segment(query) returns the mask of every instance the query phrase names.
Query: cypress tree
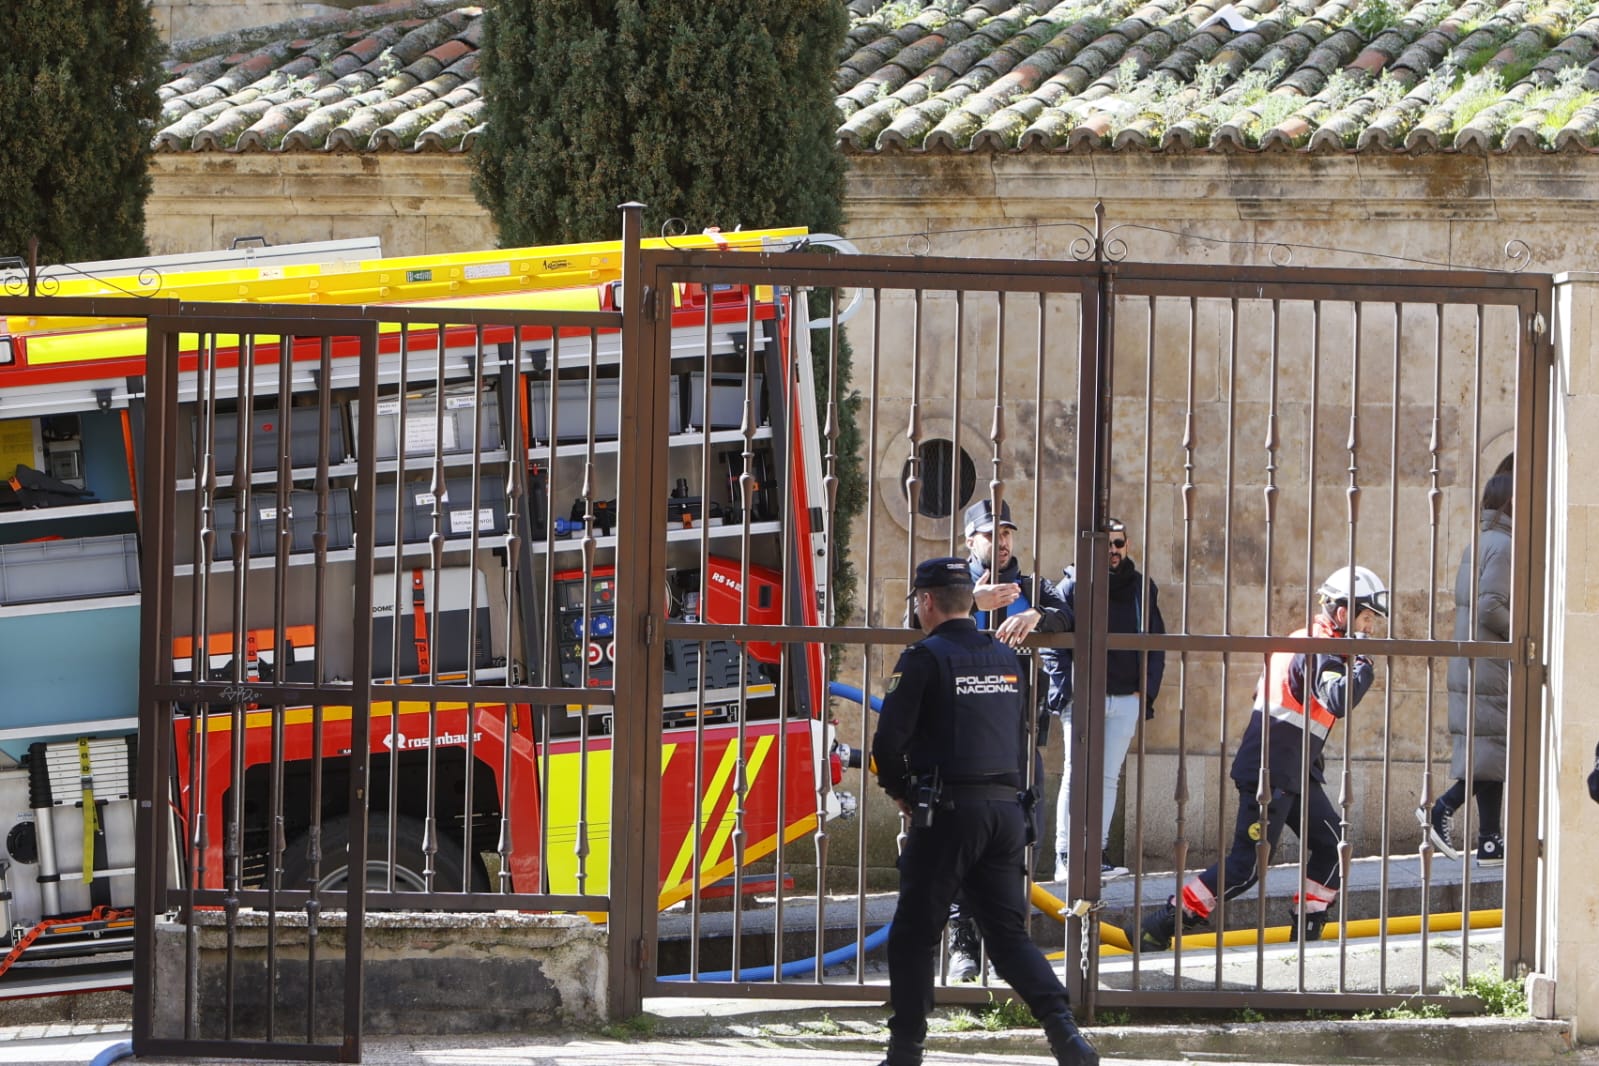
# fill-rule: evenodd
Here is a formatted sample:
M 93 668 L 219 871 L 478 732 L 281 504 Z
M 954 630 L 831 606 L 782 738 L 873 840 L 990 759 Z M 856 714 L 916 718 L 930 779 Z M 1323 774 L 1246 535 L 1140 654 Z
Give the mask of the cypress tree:
M 617 235 L 619 203 L 636 199 L 646 204 L 645 233 L 655 233 L 669 218 L 683 219 L 690 233 L 714 225 L 726 230 L 805 225 L 815 232 L 839 232 L 842 222 L 843 161 L 837 149 L 833 79 L 848 20 L 842 0 L 498 0 L 488 9 L 481 70 L 488 124 L 475 153 L 475 192 L 495 220 L 502 245 L 513 246 L 603 239 Z M 866 501 L 856 398 L 848 390 L 850 360 L 847 344 L 840 350 L 836 452 L 838 483 L 835 530 L 835 617 L 843 622 L 853 611 L 855 578 L 847 557 L 849 525 Z M 814 333 L 813 359 L 819 393 L 829 384 L 825 331 Z M 819 395 L 819 424 L 826 426 L 828 396 Z
M 31 237 L 38 237 L 41 263 L 134 256 L 146 252 L 144 204 L 152 183 L 148 173 L 151 131 L 160 109 L 157 93 L 162 47 L 147 0 L 9 0 L 0 6 L 0 38 L 7 42 L 8 54 L 0 69 L 0 185 L 6 202 L 0 213 L 0 255 L 23 255 Z

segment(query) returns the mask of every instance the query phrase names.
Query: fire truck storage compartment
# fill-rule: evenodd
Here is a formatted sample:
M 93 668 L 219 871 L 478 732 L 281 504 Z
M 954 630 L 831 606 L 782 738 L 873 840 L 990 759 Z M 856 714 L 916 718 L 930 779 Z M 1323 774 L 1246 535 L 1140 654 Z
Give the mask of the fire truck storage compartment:
M 397 613 L 394 602 L 395 582 L 392 574 L 375 575 L 373 583 L 372 663 L 376 677 L 389 677 L 393 668 L 396 617 L 399 613 L 398 677 L 421 675 L 419 644 L 425 647 L 434 670 L 460 672 L 471 666 L 481 669 L 493 666 L 488 583 L 482 571 L 468 567 L 446 567 L 437 572 L 438 595 L 437 630 L 433 629 L 435 573 L 427 569 L 401 571 L 401 606 Z M 472 610 L 475 583 L 476 622 L 473 646 L 467 646 L 468 620 Z
M 268 488 L 251 494 L 249 501 L 248 551 L 251 556 L 269 556 L 275 554 L 278 531 L 278 495 L 275 489 Z M 318 493 L 308 490 L 294 490 L 290 497 L 291 553 L 311 552 L 318 521 Z M 352 506 L 349 489 L 336 488 L 329 491 L 327 521 L 327 548 L 331 551 L 350 547 L 353 542 Z M 235 528 L 235 497 L 217 496 L 212 513 L 215 536 L 215 559 L 224 561 L 233 559 L 232 535 Z
M 689 412 L 687 425 L 714 430 L 742 428 L 744 404 L 744 374 L 713 373 L 711 377 L 711 408 L 709 425 L 704 424 L 704 374 L 700 371 L 694 371 L 689 374 L 688 390 Z M 751 386 L 756 426 L 767 424 L 768 416 L 763 387 L 763 375 L 755 374 L 752 378 Z
M 100 902 L 120 907 L 132 906 L 134 891 L 134 754 L 132 736 L 86 738 L 82 752 L 76 739 L 30 745 L 24 768 L 0 771 L 0 827 L 5 861 L 11 864 L 5 873 L 12 922 L 30 925 L 51 914 L 84 912 Z M 86 752 L 90 766 L 88 781 L 95 799 L 93 848 L 89 882 L 84 881 L 85 832 L 84 783 L 80 760 Z
M 126 600 L 91 600 L 60 604 L 61 610 L 33 608 L 22 614 L 0 610 L 0 643 L 15 668 L 7 675 L 4 726 L 14 734 L 30 729 L 34 736 L 49 735 L 51 725 L 93 719 L 135 718 L 138 713 L 138 699 L 140 606 Z M 0 748 L 14 757 L 26 748 L 0 743 Z
M 426 543 L 432 534 L 434 502 L 429 479 L 406 482 L 402 491 L 405 507 L 402 523 L 402 536 L 405 543 Z M 446 478 L 441 533 L 446 539 L 470 537 L 472 530 L 472 482 L 469 476 Z M 479 499 L 477 527 L 480 537 L 502 534 L 507 530 L 507 514 L 504 475 L 486 471 L 478 482 Z M 392 481 L 375 486 L 375 544 L 389 546 L 395 543 L 396 486 Z
M 136 534 L 129 534 L 36 541 L 0 545 L 0 604 L 15 604 L 131 594 L 139 591 L 139 566 Z
M 316 682 L 316 639 L 314 625 L 297 624 L 284 626 L 284 651 L 280 657 L 275 647 L 276 631 L 272 626 L 246 630 L 243 662 L 245 679 L 305 683 Z M 235 672 L 233 632 L 215 632 L 207 635 L 204 641 L 205 671 L 208 681 L 232 681 Z M 173 681 L 180 684 L 193 678 L 196 642 L 193 636 L 178 636 L 173 638 Z M 281 658 L 285 671 L 280 675 L 278 668 Z
M 438 409 L 438 391 L 433 389 L 408 392 L 403 396 L 404 416 L 403 439 L 406 457 L 458 454 L 470 454 L 473 450 L 473 430 L 478 418 L 473 384 L 446 386 L 442 419 Z M 392 461 L 398 457 L 402 432 L 400 423 L 402 396 L 391 395 L 379 398 L 376 407 L 378 417 L 375 429 L 375 459 Z M 483 409 L 478 440 L 481 451 L 493 451 L 501 447 L 500 416 L 496 392 L 486 387 L 480 391 Z M 357 440 L 360 432 L 358 404 L 352 401 L 350 407 L 352 431 Z
M 556 409 L 554 413 L 556 442 L 580 442 L 589 439 L 589 378 L 558 379 L 555 383 Z M 594 440 L 613 441 L 619 437 L 619 379 L 598 377 L 594 382 Z M 529 410 L 530 433 L 533 441 L 549 444 L 551 438 L 550 381 L 532 380 Z M 670 377 L 669 432 L 680 433 L 682 416 L 679 400 L 678 380 L 676 375 Z
M 279 440 L 282 412 L 275 407 L 258 408 L 251 411 L 250 446 L 250 471 L 255 472 L 277 470 L 279 457 Z M 320 416 L 318 406 L 292 407 L 289 419 L 291 464 L 297 468 L 316 467 L 320 454 Z M 236 412 L 218 410 L 213 435 L 213 447 L 218 475 L 229 475 L 235 473 L 238 447 L 238 418 Z M 345 441 L 342 411 L 330 411 L 328 454 L 329 465 L 345 462 L 350 457 Z M 193 421 L 196 465 L 203 450 L 205 426 L 198 414 Z

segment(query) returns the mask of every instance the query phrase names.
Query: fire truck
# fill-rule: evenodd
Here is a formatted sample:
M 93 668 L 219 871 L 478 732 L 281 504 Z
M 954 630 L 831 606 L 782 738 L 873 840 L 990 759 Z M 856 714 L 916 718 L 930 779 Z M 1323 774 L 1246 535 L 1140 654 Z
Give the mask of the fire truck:
M 173 745 L 173 868 L 193 884 L 219 888 L 231 863 L 251 886 L 347 885 L 345 803 L 352 708 L 235 706 L 227 715 L 177 707 L 170 735 L 138 736 L 140 596 L 146 329 L 142 320 L 0 316 L 0 638 L 14 667 L 0 737 L 0 888 L 0 997 L 125 986 L 132 924 L 135 776 L 139 744 Z M 518 684 L 608 689 L 615 662 L 615 561 L 604 466 L 618 455 L 617 336 L 603 330 L 570 347 L 551 329 L 385 325 L 379 340 L 371 671 L 390 684 Z M 179 355 L 176 529 L 174 588 L 209 583 L 220 602 L 172 636 L 172 676 L 334 682 L 354 671 L 350 621 L 309 605 L 349 600 L 354 585 L 358 350 L 281 336 L 272 341 L 184 334 Z M 804 304 L 769 290 L 683 285 L 672 293 L 668 567 L 669 616 L 691 621 L 815 624 L 827 532 L 810 362 L 791 339 L 807 326 Z M 368 855 L 392 856 L 394 890 L 603 894 L 607 884 L 610 709 L 575 697 L 562 708 L 398 698 L 372 704 Z M 675 904 L 839 815 L 839 763 L 827 716 L 822 646 L 666 640 L 660 905 Z M 366 306 L 612 309 L 621 249 L 601 243 L 409 258 L 167 269 L 159 295 L 189 301 Z M 95 273 L 55 278 L 61 296 L 139 292 L 150 276 L 101 263 Z M 784 230 L 676 239 L 673 244 L 772 250 L 805 234 Z M 275 582 L 271 614 L 234 617 L 227 591 Z M 526 596 L 507 591 L 507 544 L 530 545 Z M 241 824 L 242 855 L 225 854 L 226 828 Z M 505 496 L 520 477 L 529 499 L 518 509 Z

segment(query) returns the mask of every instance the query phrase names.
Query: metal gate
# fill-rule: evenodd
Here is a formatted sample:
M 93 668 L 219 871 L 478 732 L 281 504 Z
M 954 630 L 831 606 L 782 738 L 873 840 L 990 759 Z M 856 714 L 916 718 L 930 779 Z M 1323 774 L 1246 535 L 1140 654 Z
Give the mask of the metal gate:
M 1036 694 L 1049 688 L 1038 650 L 1072 653 L 1076 688 L 1065 730 L 1076 781 L 1060 843 L 1071 864 L 1065 881 L 1030 888 L 1040 928 L 1080 1009 L 1161 1005 L 1365 1009 L 1423 1003 L 1458 1007 L 1472 974 L 1510 975 L 1532 962 L 1538 823 L 1542 602 L 1552 281 L 1509 273 L 1165 265 L 1114 261 L 1125 248 L 1099 231 L 1060 247 L 1055 261 L 648 253 L 645 292 L 681 285 L 777 287 L 824 325 L 848 319 L 855 368 L 845 379 L 836 345 L 814 359 L 831 552 L 853 565 L 862 624 L 848 624 L 833 586 L 822 588 L 817 625 L 666 623 L 667 638 L 825 643 L 837 674 L 830 713 L 856 752 L 872 738 L 870 702 L 904 643 L 903 594 L 918 558 L 968 552 L 962 510 L 977 500 L 1008 504 L 1017 520 L 1013 546 L 1023 571 L 1054 579 L 1075 568 L 1075 627 L 1030 638 Z M 762 865 L 759 885 L 699 886 L 675 908 L 644 918 L 655 945 L 649 994 L 804 997 L 883 999 L 886 969 L 873 953 L 892 911 L 894 815 L 863 768 L 818 789 L 856 794 L 856 822 L 819 819 L 814 833 Z M 1353 654 L 1346 638 L 1289 637 L 1315 618 L 1322 579 L 1349 564 L 1372 568 L 1392 593 L 1393 615 L 1358 651 L 1376 664 L 1376 684 L 1335 728 L 1326 752 L 1326 790 L 1337 811 L 1337 869 L 1346 888 L 1324 942 L 1288 945 L 1288 898 L 1311 888 L 1298 820 L 1275 855 L 1256 849 L 1264 887 L 1216 906 L 1208 937 L 1183 937 L 1174 951 L 1130 950 L 1141 920 L 1229 847 L 1239 797 L 1257 792 L 1264 767 L 1229 770 L 1272 653 Z M 1446 679 L 1451 658 L 1470 676 L 1509 661 L 1504 867 L 1473 862 L 1480 812 L 1460 804 L 1460 857 L 1444 858 L 1417 822 L 1457 776 L 1472 790 L 1498 773 L 1472 756 L 1450 773 Z M 1478 507 L 1497 464 L 1513 452 L 1513 582 L 1502 605 L 1509 629 L 1487 640 L 1474 567 L 1463 569 L 1466 632 L 1454 633 L 1456 566 L 1479 553 Z M 842 403 L 859 403 L 867 489 L 861 518 L 841 553 L 835 516 Z M 1137 565 L 1138 631 L 1112 630 L 1111 529 Z M 1110 849 L 1102 852 L 1099 829 L 1118 793 L 1101 787 L 1108 735 L 1130 745 Z M 1129 656 L 1142 683 L 1131 725 L 1107 722 L 1107 696 L 1125 691 Z M 940 964 L 940 1002 L 983 1002 L 998 977 L 955 984 Z M 1033 880 L 1047 884 L 1054 874 L 1053 817 L 1048 817 Z M 1061 740 L 1045 745 L 1044 804 L 1053 811 Z M 1150 660 L 1164 660 L 1163 694 L 1151 700 Z M 655 333 L 654 366 L 668 359 L 664 332 Z M 1165 633 L 1146 624 L 1158 597 Z
M 78 312 L 150 319 L 146 377 L 125 382 L 144 451 L 138 485 L 145 614 L 140 728 L 136 1046 L 141 1053 L 359 1058 L 369 909 L 581 911 L 608 921 L 611 1010 L 628 1014 L 649 994 L 883 999 L 888 975 L 874 949 L 892 912 L 895 818 L 856 757 L 872 736 L 871 700 L 904 643 L 903 592 L 917 558 L 968 551 L 963 511 L 979 499 L 1011 507 L 1022 570 L 1052 579 L 1073 566 L 1075 625 L 1028 640 L 1034 694 L 1047 692 L 1046 658 L 1071 653 L 1074 710 L 1040 747 L 1045 811 L 1069 749 L 1074 782 L 1102 782 L 1117 664 L 1164 662 L 1161 696 L 1139 695 L 1120 791 L 1073 786 L 1065 819 L 1046 814 L 1034 870 L 1037 925 L 1081 1009 L 1145 1005 L 1370 1007 L 1461 1000 L 1443 981 L 1530 963 L 1538 851 L 1539 699 L 1550 341 L 1548 277 L 1483 273 L 1176 266 L 1114 262 L 1100 233 L 1037 261 L 637 250 L 637 211 L 627 213 L 624 277 L 604 305 L 582 310 L 281 308 L 102 301 Z M 1350 562 L 1372 567 L 1394 594 L 1388 631 L 1362 643 L 1379 680 L 1335 731 L 1327 762 L 1346 891 L 1330 941 L 1280 948 L 1281 901 L 1306 882 L 1291 830 L 1264 887 L 1216 909 L 1227 938 L 1128 953 L 1117 939 L 1227 848 L 1238 791 L 1228 771 L 1270 653 L 1349 650 L 1344 640 L 1286 637 L 1310 619 L 1320 579 Z M 1447 785 L 1447 660 L 1510 664 L 1504 870 L 1436 856 L 1414 819 Z M 1501 455 L 1515 453 L 1509 630 L 1493 640 L 1453 634 L 1455 564 L 1479 549 L 1477 505 Z M 1112 627 L 1111 521 L 1139 570 L 1140 619 L 1162 609 L 1164 633 Z M 863 516 L 848 532 L 836 520 L 850 456 L 865 460 Z M 986 1002 L 998 979 L 958 984 L 940 967 L 940 1001 Z M 1500 903 L 1500 933 L 1474 926 L 1483 903 Z M 1099 834 L 1108 795 L 1121 796 L 1106 850 Z M 830 577 L 844 561 L 855 570 L 855 601 Z M 863 442 L 847 437 L 843 406 L 856 405 Z M 1430 934 L 1400 933 L 1391 918 L 1413 914 Z M 1053 882 L 1056 822 L 1069 876 Z M 1469 839 L 1482 815 L 1466 803 L 1459 829 Z M 1466 762 L 1467 792 L 1492 769 Z

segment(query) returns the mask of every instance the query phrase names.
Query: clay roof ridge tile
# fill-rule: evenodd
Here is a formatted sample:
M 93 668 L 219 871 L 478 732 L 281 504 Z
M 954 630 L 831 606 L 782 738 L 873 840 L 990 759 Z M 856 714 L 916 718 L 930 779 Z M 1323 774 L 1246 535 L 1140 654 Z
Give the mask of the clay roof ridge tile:
M 473 133 L 482 129 L 480 117 L 485 104 L 481 99 L 461 107 L 455 108 L 437 120 L 419 134 L 413 145 L 413 152 L 464 150 L 469 148 Z
M 1599 144 L 1599 100 L 1579 107 L 1555 135 L 1553 141 L 1556 148 L 1562 151 L 1586 150 Z

